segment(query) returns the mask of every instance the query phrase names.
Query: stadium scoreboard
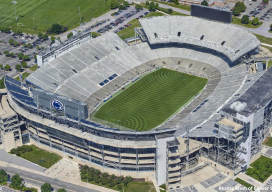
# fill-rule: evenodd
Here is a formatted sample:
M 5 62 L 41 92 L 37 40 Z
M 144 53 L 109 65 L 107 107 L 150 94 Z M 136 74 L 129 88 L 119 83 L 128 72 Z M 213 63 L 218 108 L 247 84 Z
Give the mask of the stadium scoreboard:
M 226 23 L 231 23 L 232 21 L 232 11 L 224 10 L 222 10 L 205 6 L 192 4 L 191 7 L 191 15 L 193 16 L 202 18 L 206 19 L 213 20 Z

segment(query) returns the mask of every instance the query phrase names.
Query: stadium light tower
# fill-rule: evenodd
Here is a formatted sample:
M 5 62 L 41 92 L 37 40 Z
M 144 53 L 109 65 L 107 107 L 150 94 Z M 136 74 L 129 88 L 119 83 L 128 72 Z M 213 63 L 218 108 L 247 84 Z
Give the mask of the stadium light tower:
M 81 24 L 81 18 L 80 7 L 78 7 L 79 9 L 80 22 Z
M 17 2 L 16 1 L 12 1 L 13 5 L 14 3 L 15 12 L 16 22 L 17 22 L 16 9 L 15 5 Z

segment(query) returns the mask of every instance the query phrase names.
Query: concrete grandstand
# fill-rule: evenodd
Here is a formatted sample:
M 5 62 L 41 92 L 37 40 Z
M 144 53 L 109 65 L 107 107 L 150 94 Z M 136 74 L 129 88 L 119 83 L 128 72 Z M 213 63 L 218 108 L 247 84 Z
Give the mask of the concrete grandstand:
M 20 116 L 12 127 L 8 124 L 3 124 L 1 128 L 1 138 L 2 144 L 7 151 L 14 147 L 23 143 L 31 142 L 40 147 L 56 152 L 66 158 L 72 159 L 80 164 L 88 164 L 105 172 L 113 173 L 117 175 L 130 175 L 135 178 L 156 179 L 158 185 L 166 183 L 168 188 L 173 190 L 180 188 L 181 177 L 191 173 L 211 163 L 217 165 L 218 169 L 233 176 L 246 169 L 252 160 L 260 154 L 260 143 L 268 134 L 271 112 L 269 107 L 271 100 L 270 94 L 262 98 L 254 92 L 256 86 L 264 92 L 265 88 L 262 82 L 271 75 L 272 69 L 254 74 L 248 74 L 248 66 L 243 62 L 243 58 L 248 58 L 253 54 L 260 44 L 256 37 L 244 30 L 230 24 L 225 24 L 192 17 L 170 16 L 166 17 L 156 17 L 140 20 L 144 37 L 148 41 L 130 46 L 113 33 L 108 33 L 92 40 L 90 31 L 81 32 L 68 42 L 52 49 L 38 56 L 39 69 L 26 79 L 26 84 L 17 81 L 7 76 L 5 82 L 7 93 L 1 92 L 3 111 L 7 108 Z M 87 119 L 101 102 L 138 77 L 158 67 L 167 68 L 197 76 L 208 78 L 208 82 L 204 90 L 191 102 L 168 121 L 149 131 L 142 132 L 114 129 Z M 30 137 L 21 142 L 17 142 L 18 138 L 12 133 L 19 130 Z M 242 111 L 258 104 L 258 99 L 262 99 L 263 103 L 259 104 L 259 110 L 249 110 L 246 115 Z M 255 99 L 251 101 L 246 99 L 253 94 Z M 0 121 L 8 121 L 3 114 Z M 257 118 L 239 118 L 250 115 Z M 21 126 L 20 121 L 26 123 Z M 8 101 L 9 106 L 4 105 Z

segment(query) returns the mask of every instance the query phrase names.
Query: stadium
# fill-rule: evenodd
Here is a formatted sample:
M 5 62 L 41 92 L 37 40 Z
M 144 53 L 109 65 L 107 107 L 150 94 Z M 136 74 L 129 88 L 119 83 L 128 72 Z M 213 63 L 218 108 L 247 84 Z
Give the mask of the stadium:
M 37 56 L 38 64 L 40 68 L 26 79 L 26 83 L 20 82 L 6 76 L 5 81 L 6 91 L 1 92 L 1 142 L 6 151 L 26 143 L 31 143 L 41 148 L 49 150 L 83 165 L 87 164 L 104 172 L 149 180 L 156 179 L 158 185 L 166 183 L 168 190 L 180 189 L 181 177 L 194 172 L 209 164 L 229 175 L 233 176 L 247 169 L 251 161 L 260 155 L 262 141 L 268 136 L 271 119 L 271 85 L 268 80 L 272 74 L 271 69 L 252 74 L 248 74 L 249 68 L 245 61 L 253 57 L 261 42 L 252 34 L 234 25 L 190 16 L 166 16 L 140 19 L 141 28 L 135 29 L 143 43 L 128 45 L 114 33 L 109 33 L 93 39 L 89 30 L 77 33 L 69 40 Z

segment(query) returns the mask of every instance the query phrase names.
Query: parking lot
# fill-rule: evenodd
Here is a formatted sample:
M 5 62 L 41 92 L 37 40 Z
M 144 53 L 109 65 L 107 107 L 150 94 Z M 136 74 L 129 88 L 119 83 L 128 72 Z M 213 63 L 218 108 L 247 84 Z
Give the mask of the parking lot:
M 123 10 L 117 13 L 116 15 L 112 16 L 109 18 L 99 22 L 89 27 L 92 31 L 97 32 L 102 34 L 108 32 L 114 32 L 116 33 L 124 29 L 130 25 L 127 23 L 134 19 L 140 18 L 144 16 L 149 13 L 147 9 L 143 8 L 145 9 L 138 11 L 136 11 L 134 6 L 130 6 L 125 10 Z
M 0 42 L 1 40 L 0 49 L 1 53 L 0 58 L 0 62 L 3 66 L 3 68 L 6 64 L 10 65 L 11 69 L 12 70 L 8 71 L 0 70 L 0 78 L 7 74 L 12 77 L 13 77 L 19 74 L 18 73 L 15 69 L 15 65 L 20 64 L 19 58 L 16 56 L 17 54 L 21 52 L 25 55 L 28 55 L 30 59 L 27 63 L 30 67 L 31 66 L 35 63 L 34 57 L 35 53 L 38 53 L 36 49 L 36 46 L 43 47 L 47 46 L 46 45 L 43 41 L 36 36 L 28 36 L 25 34 L 20 35 L 22 36 L 16 35 L 13 34 L 15 33 L 4 33 L 0 32 Z M 26 46 L 29 42 L 32 46 L 32 48 L 25 47 L 22 45 L 16 47 L 9 44 L 9 39 L 11 38 L 15 40 L 13 41 L 17 41 L 19 44 L 26 43 Z M 15 54 L 14 58 L 7 57 L 4 55 L 4 51 L 8 51 Z M 2 43 L 3 40 L 6 43 Z
M 251 1 L 246 4 L 245 4 L 247 8 L 245 12 L 240 15 L 241 18 L 244 15 L 248 15 L 250 19 L 251 20 L 252 20 L 256 17 L 258 17 L 260 21 L 264 23 L 265 26 L 271 23 L 272 11 L 272 2 L 271 2 L 268 4 L 262 3 L 262 1 L 260 0 L 256 0 L 258 1 Z

